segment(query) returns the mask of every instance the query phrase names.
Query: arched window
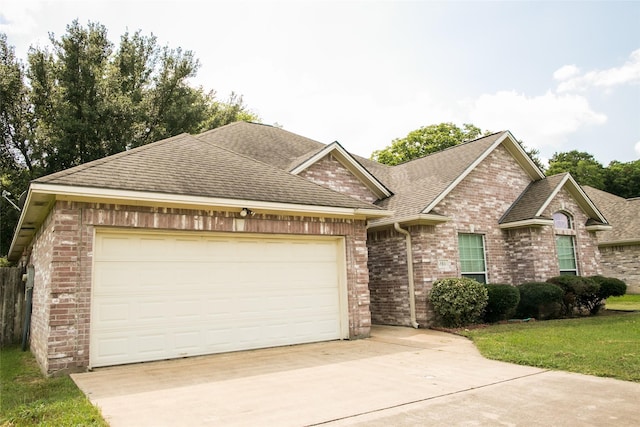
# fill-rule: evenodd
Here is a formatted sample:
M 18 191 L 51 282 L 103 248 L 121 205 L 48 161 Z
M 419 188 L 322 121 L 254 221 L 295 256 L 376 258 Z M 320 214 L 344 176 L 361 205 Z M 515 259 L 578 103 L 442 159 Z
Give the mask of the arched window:
M 571 216 L 564 212 L 557 212 L 552 215 L 556 232 L 556 247 L 558 255 L 559 269 L 561 275 L 577 275 L 578 273 L 575 246 L 575 232 L 573 229 L 573 221 Z
M 563 212 L 557 212 L 553 214 L 554 227 L 557 229 L 573 229 L 573 222 L 571 217 L 567 214 Z

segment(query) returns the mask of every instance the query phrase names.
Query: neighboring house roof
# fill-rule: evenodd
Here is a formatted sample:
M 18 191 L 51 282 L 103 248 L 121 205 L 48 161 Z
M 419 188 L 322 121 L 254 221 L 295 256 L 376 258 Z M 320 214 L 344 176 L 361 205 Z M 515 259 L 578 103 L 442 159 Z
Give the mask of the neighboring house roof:
M 303 178 L 187 134 L 183 134 L 42 177 L 32 182 L 10 251 L 10 256 L 17 257 L 30 241 L 38 226 L 42 222 L 56 197 L 78 200 L 148 203 L 190 206 L 249 208 L 253 210 L 288 212 L 315 213 L 330 215 L 359 216 L 363 218 L 389 215 L 383 209 L 321 186 Z
M 578 204 L 589 217 L 587 228 L 592 231 L 610 229 L 604 216 L 587 196 L 581 188 L 569 173 L 560 173 L 531 183 L 518 199 L 504 215 L 499 222 L 503 228 L 507 228 L 526 225 L 548 225 L 553 223 L 552 218 L 542 216 L 545 209 L 562 188 L 566 188 Z
M 610 193 L 588 186 L 582 186 L 588 196 L 599 208 L 604 214 L 613 228 L 598 234 L 598 243 L 605 246 L 620 245 L 640 244 L 640 198 L 636 198 L 626 199 Z

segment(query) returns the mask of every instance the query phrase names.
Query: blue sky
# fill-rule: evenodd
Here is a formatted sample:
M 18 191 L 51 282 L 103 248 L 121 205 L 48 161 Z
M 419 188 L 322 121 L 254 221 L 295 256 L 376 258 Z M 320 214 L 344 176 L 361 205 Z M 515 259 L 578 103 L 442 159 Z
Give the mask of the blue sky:
M 299 1 L 295 2 L 253 1 L 57 1 L 3 0 L 0 16 L 0 28 L 23 59 L 30 45 L 46 46 L 48 31 L 59 37 L 75 17 L 84 25 L 90 20 L 105 24 L 114 43 L 126 29 L 156 35 L 161 43 L 194 51 L 202 66 L 194 83 L 216 91 L 221 99 L 233 91 L 243 95 L 247 105 L 260 116 L 264 123 L 281 125 L 286 129 L 326 143 L 337 140 L 350 151 L 365 156 L 418 127 L 447 121 L 474 124 L 485 130 L 509 130 L 527 146 L 539 149 L 544 160 L 557 151 L 585 150 L 606 166 L 612 160 L 627 162 L 640 158 L 640 2 L 517 2 Z

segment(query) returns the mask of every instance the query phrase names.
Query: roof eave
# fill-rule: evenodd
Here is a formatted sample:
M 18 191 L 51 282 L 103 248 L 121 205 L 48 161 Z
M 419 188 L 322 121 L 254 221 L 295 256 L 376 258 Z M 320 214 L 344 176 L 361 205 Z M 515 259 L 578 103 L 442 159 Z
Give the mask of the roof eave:
M 596 224 L 592 225 L 589 225 L 585 227 L 587 231 L 592 232 L 605 231 L 609 231 L 613 229 L 614 228 L 610 225 L 606 224 Z
M 13 261 L 19 259 L 23 252 L 31 243 L 33 237 L 57 200 L 142 206 L 211 210 L 222 210 L 230 212 L 239 212 L 246 207 L 255 213 L 285 215 L 349 218 L 364 220 L 388 217 L 394 212 L 374 207 L 370 208 L 324 206 L 239 199 L 216 198 L 203 196 L 180 195 L 164 193 L 59 185 L 32 182 L 9 251 L 8 259 Z
M 640 245 L 640 238 L 633 238 L 631 239 L 623 239 L 598 242 L 598 246 L 600 247 L 623 246 L 629 246 Z
M 449 221 L 452 219 L 445 216 L 433 214 L 419 214 L 396 218 L 391 218 L 371 224 L 367 224 L 367 230 L 378 230 L 393 227 L 394 224 L 397 223 L 403 226 L 426 225 L 438 225 Z
M 543 218 L 532 218 L 528 219 L 510 222 L 500 224 L 499 227 L 501 229 L 510 229 L 517 228 L 534 227 L 553 226 L 553 219 Z

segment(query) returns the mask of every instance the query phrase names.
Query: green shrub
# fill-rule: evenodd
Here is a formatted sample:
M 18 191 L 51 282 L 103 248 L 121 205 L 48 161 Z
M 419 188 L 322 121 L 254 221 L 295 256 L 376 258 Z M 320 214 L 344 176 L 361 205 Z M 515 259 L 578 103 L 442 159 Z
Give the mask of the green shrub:
M 491 323 L 512 318 L 520 301 L 520 294 L 518 288 L 507 284 L 487 284 L 486 286 L 488 293 L 488 302 L 485 311 L 484 320 Z
M 598 275 L 596 276 L 591 276 L 590 278 L 598 283 L 600 287 L 598 294 L 603 300 L 608 298 L 612 296 L 620 296 L 625 295 L 627 290 L 627 286 L 625 282 L 619 279 L 611 277 L 605 277 Z
M 563 311 L 565 316 L 570 316 L 583 313 L 585 310 L 594 314 L 598 311 L 598 307 L 601 303 L 601 299 L 598 295 L 600 285 L 595 281 L 587 277 L 568 275 L 562 275 L 548 279 L 547 282 L 552 283 L 560 287 L 564 291 L 563 302 Z
M 486 287 L 480 283 L 472 279 L 466 278 L 447 278 L 438 280 L 434 283 L 429 298 L 434 308 L 435 313 L 441 320 L 444 326 L 457 327 L 477 322 L 481 320 L 483 312 L 486 306 L 488 297 Z
M 561 288 L 553 284 L 545 282 L 529 282 L 517 286 L 520 294 L 520 301 L 516 310 L 516 316 L 519 318 L 551 319 L 560 317 L 562 312 L 564 291 Z

